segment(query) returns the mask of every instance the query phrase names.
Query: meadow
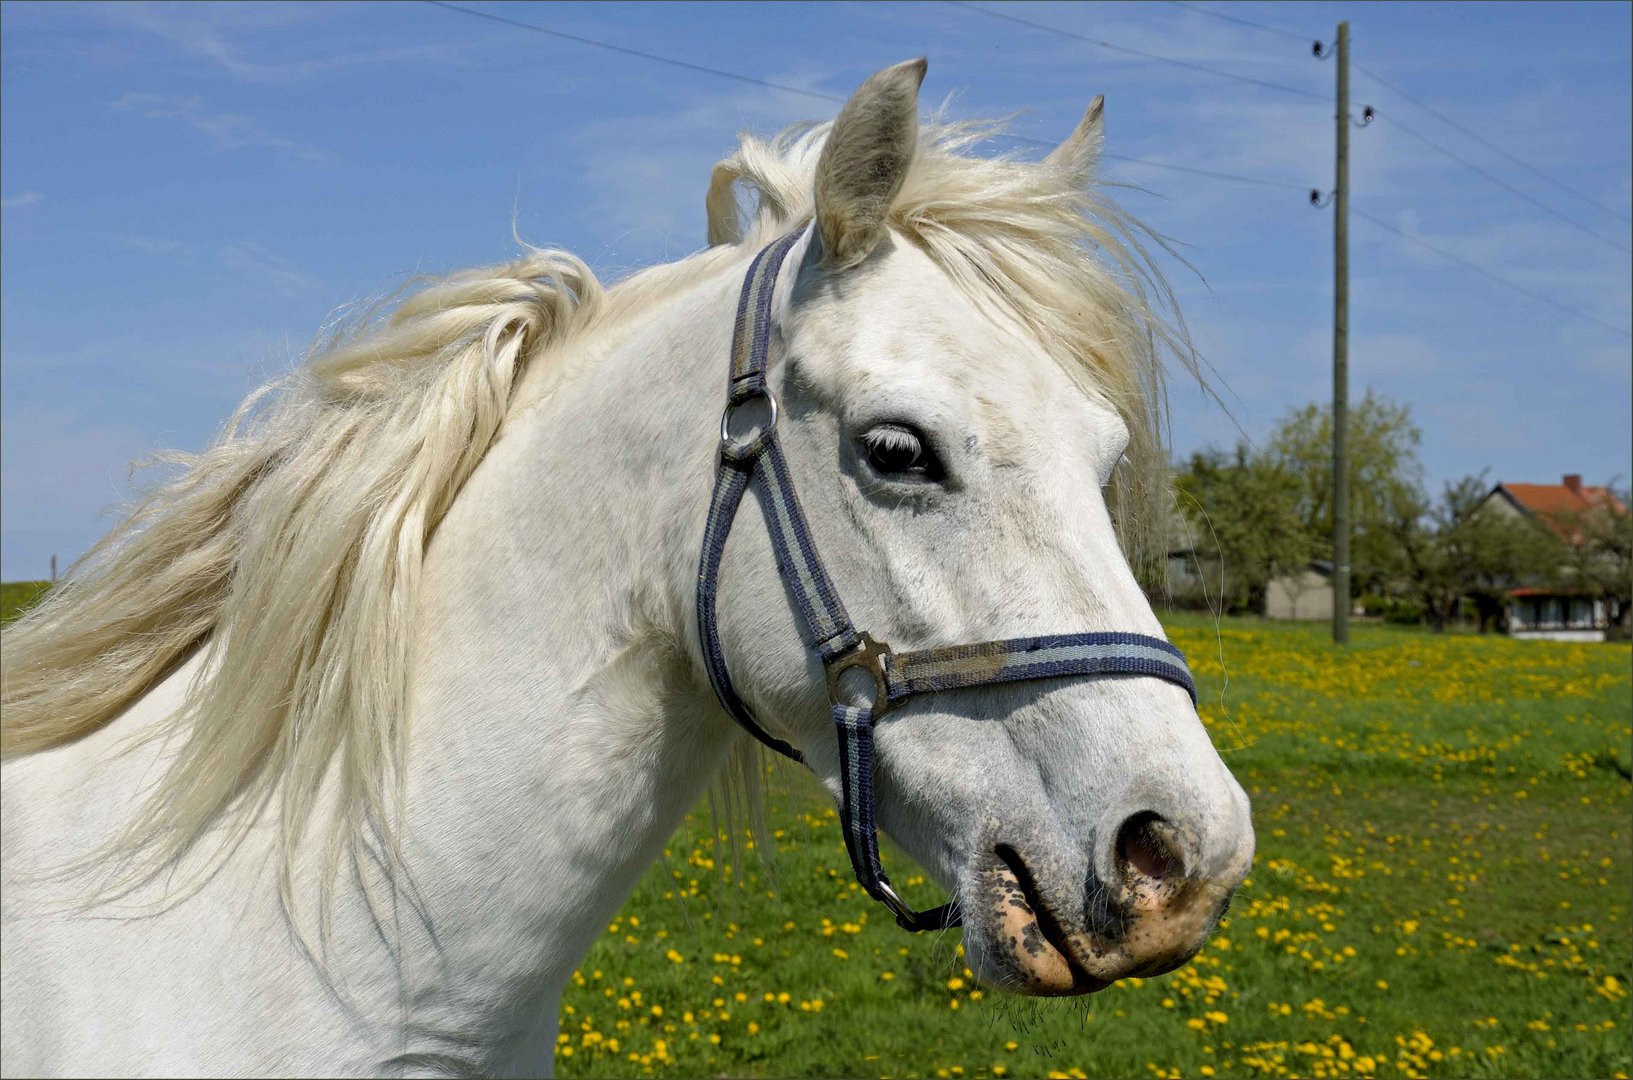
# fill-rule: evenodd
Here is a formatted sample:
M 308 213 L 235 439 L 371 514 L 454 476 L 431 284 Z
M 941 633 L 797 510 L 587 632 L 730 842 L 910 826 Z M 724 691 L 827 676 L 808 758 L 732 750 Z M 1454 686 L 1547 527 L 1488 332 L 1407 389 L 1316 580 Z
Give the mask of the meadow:
M 1254 869 L 1219 932 L 1188 966 L 1160 978 L 1127 981 L 1087 999 L 1023 1000 L 982 988 L 964 967 L 957 934 L 908 936 L 853 885 L 834 813 L 824 792 L 798 770 L 775 765 L 767 801 L 768 859 L 749 851 L 737 875 L 708 806 L 699 806 L 593 948 L 563 1001 L 557 1063 L 561 1076 L 1223 1077 L 1228 1076 L 1627 1077 L 1633 938 L 1629 906 L 1633 691 L 1628 646 L 1526 642 L 1361 625 L 1347 654 L 1327 642 L 1326 627 L 1176 616 L 1164 618 L 1200 678 L 1203 720 L 1252 799 L 1259 846 Z M 942 899 L 894 847 L 884 857 L 920 907 Z
M 563 1077 L 681 1076 L 1102 1077 L 1627 1077 L 1632 1070 L 1633 866 L 1633 654 L 1627 645 L 1562 645 L 1361 624 L 1347 653 L 1329 644 L 1324 627 L 1174 615 L 1163 619 L 1198 675 L 1203 721 L 1253 800 L 1258 849 L 1254 869 L 1218 933 L 1189 965 L 1159 978 L 1127 981 L 1092 997 L 1038 1002 L 983 989 L 963 965 L 958 934 L 907 936 L 852 881 L 832 803 L 808 775 L 779 763 L 770 766 L 763 851 L 748 849 L 737 863 L 708 804 L 699 805 L 592 949 L 563 999 L 556 1066 Z M 884 862 L 919 907 L 941 901 L 940 895 L 887 840 Z M 5 618 L 31 597 L 7 587 Z
M 0 624 L 8 623 L 17 617 L 49 589 L 51 583 L 42 581 L 0 583 Z

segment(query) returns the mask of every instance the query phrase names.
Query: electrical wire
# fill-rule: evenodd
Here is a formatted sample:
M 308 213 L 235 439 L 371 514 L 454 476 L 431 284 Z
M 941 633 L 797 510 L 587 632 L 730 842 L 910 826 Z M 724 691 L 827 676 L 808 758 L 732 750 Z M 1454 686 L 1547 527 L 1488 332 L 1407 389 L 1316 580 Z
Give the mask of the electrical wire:
M 436 7 L 519 29 L 695 72 L 843 105 L 846 98 L 780 83 L 544 27 L 440 0 L 426 0 Z M 1623 337 L 1633 338 L 1633 333 L 1519 284 L 1352 206 L 1350 211 L 1367 222 L 1522 295 Z M 1115 45 L 956 0 L 946 1 L 984 14 L 1144 58 L 1325 101 L 1325 96 L 1275 83 L 1271 83 Z M 1105 152 L 1108 159 L 1206 177 L 1287 190 L 1307 191 L 1310 185 L 1203 169 Z M 1567 218 L 1392 118 L 1389 122 L 1544 210 L 1604 241 L 1605 237 Z M 1299 35 L 1171 0 L 1177 6 L 1292 38 Z M 1486 145 L 1491 145 L 1367 72 L 1370 78 Z M 1016 142 L 1047 148 L 1053 144 L 1027 136 L 1009 135 Z
M 1513 164 L 1623 222 L 1633 222 L 1628 214 L 1604 203 L 1542 170 L 1472 130 L 1382 77 L 1366 66 L 1351 59 L 1351 66 L 1375 83 Z M 1294 40 L 1308 42 L 1316 39 L 1292 31 L 1216 11 L 1182 0 L 1166 0 L 1171 6 Z M 1563 217 L 1550 209 L 1550 213 Z
M 1352 205 L 1349 212 L 1377 227 L 1436 253 L 1446 259 L 1517 292 L 1624 337 L 1633 338 L 1633 333 L 1598 318 L 1510 280 L 1488 269 L 1470 261 L 1420 237 L 1404 231 Z
M 1307 35 L 1230 15 L 1179 0 L 1167 0 L 1171 5 L 1182 9 L 1255 29 L 1300 42 L 1306 46 L 1318 39 L 1313 35 Z
M 1555 218 L 1612 247 L 1623 252 L 1633 252 L 1633 249 L 1552 208 L 1480 166 L 1459 155 L 1393 117 L 1383 113 L 1377 113 L 1378 118 L 1418 140 Z
M 693 63 L 675 58 L 569 33 L 440 0 L 426 0 L 430 5 L 455 13 L 472 16 L 511 27 L 621 54 L 752 85 L 800 95 L 842 105 L 846 98 L 813 90 L 781 84 L 731 71 Z M 1305 191 L 1310 185 L 1198 168 L 1104 152 L 1104 158 L 1172 171 L 1268 187 Z M 1004 137 L 1020 143 L 1051 149 L 1055 144 L 1028 136 L 1009 134 Z
M 1311 189 L 1311 185 L 1236 174 L 1125 156 L 1103 151 L 1100 157 L 1212 178 L 1257 185 L 1266 187 L 1305 192 Z M 1027 140 L 1037 142 L 1043 145 L 1040 140 Z
M 1381 86 L 1466 136 L 1472 139 L 1516 165 L 1624 222 L 1633 222 L 1628 215 L 1599 201 L 1546 173 L 1454 120 L 1377 75 L 1376 73 L 1352 60 L 1352 66 Z
M 843 104 L 844 98 L 818 91 L 773 82 L 722 69 L 707 66 L 565 32 L 440 0 L 425 0 L 432 6 L 591 47 L 597 48 L 770 89 Z
M 1316 100 L 1328 100 L 1325 95 L 1304 89 L 1233 73 L 1191 62 L 1123 46 L 1017 16 L 983 7 L 965 0 L 942 0 L 950 5 L 981 13 L 990 17 L 1099 46 L 1109 50 L 1214 76 Z

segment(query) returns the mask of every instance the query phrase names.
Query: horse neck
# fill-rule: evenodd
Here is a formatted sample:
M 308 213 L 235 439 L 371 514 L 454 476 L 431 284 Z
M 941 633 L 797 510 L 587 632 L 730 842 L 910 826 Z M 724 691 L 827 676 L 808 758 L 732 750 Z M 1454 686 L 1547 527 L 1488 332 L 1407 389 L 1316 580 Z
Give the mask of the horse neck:
M 718 276 L 650 309 L 638 324 L 582 343 L 564 383 L 544 397 L 523 386 L 503 432 L 440 526 L 428 554 L 413 671 L 404 860 L 423 918 L 405 948 L 403 999 L 422 1015 L 404 1022 L 419 1034 L 454 1029 L 461 1057 L 481 1045 L 479 1068 L 502 1071 L 533 1051 L 548 1054 L 559 989 L 722 762 L 735 735 L 696 674 L 688 643 L 689 594 L 707 503 L 736 286 L 733 275 Z

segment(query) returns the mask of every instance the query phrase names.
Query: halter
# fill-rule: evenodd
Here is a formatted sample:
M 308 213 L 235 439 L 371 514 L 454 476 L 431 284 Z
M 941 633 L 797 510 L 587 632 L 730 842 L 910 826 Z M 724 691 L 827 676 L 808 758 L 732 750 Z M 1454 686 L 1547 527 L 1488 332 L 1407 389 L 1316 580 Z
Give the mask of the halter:
M 719 571 L 725 544 L 747 485 L 756 483 L 779 573 L 797 603 L 807 645 L 822 658 L 838 741 L 842 786 L 839 808 L 846 846 L 857 880 L 872 898 L 888 906 L 901 928 L 914 932 L 960 925 L 955 902 L 917 913 L 892 889 L 879 860 L 873 791 L 875 722 L 908 697 L 923 693 L 1062 676 L 1140 675 L 1161 678 L 1184 688 L 1195 703 L 1197 691 L 1181 652 L 1163 639 L 1132 633 L 1083 633 L 1011 639 L 898 653 L 853 626 L 822 563 L 799 503 L 776 431 L 778 405 L 766 381 L 774 284 L 787 254 L 804 232 L 801 228 L 759 251 L 747 273 L 738 305 L 732 348 L 729 396 L 722 417 L 718 469 L 703 540 L 696 596 L 698 626 L 709 677 L 718 700 L 740 725 L 771 749 L 804 764 L 802 754 L 761 727 L 733 687 L 719 636 L 716 607 Z M 731 421 L 738 408 L 762 398 L 770 415 L 757 431 L 740 438 L 732 434 Z M 875 684 L 871 702 L 853 705 L 842 692 L 839 678 L 852 668 L 866 672 Z

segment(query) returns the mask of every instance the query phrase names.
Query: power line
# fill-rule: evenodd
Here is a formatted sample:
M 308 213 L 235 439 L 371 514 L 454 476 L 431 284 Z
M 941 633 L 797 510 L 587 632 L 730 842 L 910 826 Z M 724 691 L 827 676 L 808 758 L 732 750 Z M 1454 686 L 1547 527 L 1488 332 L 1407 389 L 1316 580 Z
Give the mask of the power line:
M 1397 87 L 1362 65 L 1356 64 L 1356 68 L 1379 85 L 1501 156 L 1507 160 L 1624 222 L 1633 221 L 1629 216 L 1601 202 L 1542 171 Z
M 1310 190 L 1310 185 L 1243 175 L 1179 165 L 1120 155 L 1102 151 L 1101 157 L 1112 159 L 1207 177 L 1288 190 L 1303 192 Z M 1045 145 L 1038 140 L 1028 140 Z
M 643 51 L 628 47 L 564 32 L 439 0 L 425 0 L 433 6 L 513 27 L 580 44 L 757 86 L 842 104 L 845 98 L 817 91 L 772 82 L 754 77 Z
M 1393 117 L 1379 112 L 1378 116 L 1397 128 L 1543 211 L 1592 237 L 1621 251 L 1628 252 L 1633 250 L 1617 241 L 1601 234 L 1578 221 L 1550 207 L 1480 166 L 1459 155 Z
M 1234 23 L 1297 41 L 1307 45 L 1317 39 L 1312 35 L 1305 35 L 1292 31 L 1252 21 L 1205 8 L 1193 3 L 1187 3 L 1180 0 L 1167 0 L 1171 5 L 1189 11 Z
M 1353 213 L 1374 225 L 1431 251 L 1463 267 L 1517 292 L 1624 337 L 1633 338 L 1633 333 L 1604 321 L 1590 314 L 1569 306 L 1510 280 L 1422 238 L 1404 231 L 1359 209 L 1351 207 Z
M 1129 163 L 1142 165 L 1189 174 L 1273 188 L 1303 192 L 1311 190 L 1311 185 L 1194 167 L 1135 157 L 1102 151 L 1098 157 Z M 1007 133 L 1001 137 L 1014 141 L 1053 150 L 1057 144 L 1027 136 Z
M 1308 98 L 1325 101 L 1327 97 L 1316 92 L 1233 73 L 1191 62 L 1148 52 L 1090 37 L 1060 28 L 1036 22 L 1003 12 L 992 10 L 964 0 L 945 0 L 946 3 L 1019 25 L 1096 45 L 1114 51 L 1138 57 L 1149 61 L 1167 64 L 1193 71 Z
M 668 56 L 643 51 L 605 41 L 568 33 L 440 0 L 425 0 L 430 4 L 448 11 L 479 18 L 511 27 L 691 71 L 843 105 L 846 98 L 818 91 L 781 84 L 731 71 L 698 64 Z M 1105 158 L 1167 170 L 1262 186 L 1304 191 L 1308 185 L 1186 166 L 1103 152 Z M 1004 136 L 1016 142 L 1052 149 L 1055 144 L 1023 135 L 1010 134 Z
M 1633 218 L 1549 174 L 1477 133 L 1380 76 L 1365 66 L 1355 62 L 1354 67 L 1380 86 L 1519 167 L 1623 222 L 1633 222 Z M 1295 32 L 1212 10 L 1181 0 L 1167 0 L 1172 6 L 1294 40 L 1311 41 L 1315 39 Z
M 432 5 L 454 12 L 588 46 L 739 82 L 841 104 L 847 99 L 818 91 L 781 84 L 731 71 L 707 66 L 560 31 L 439 0 L 426 0 Z M 1629 332 L 1512 281 L 1421 238 L 1405 232 L 1353 206 L 1352 212 L 1378 227 L 1429 250 L 1448 260 L 1517 292 L 1624 337 L 1633 337 Z M 1113 45 L 1066 31 L 963 3 L 967 7 L 986 14 L 1150 59 L 1324 100 L 1321 95 L 1212 69 Z M 1308 185 L 1191 167 L 1108 153 L 1104 157 L 1125 162 L 1207 177 L 1282 189 L 1304 191 Z M 1018 135 L 1009 135 L 1014 141 L 1044 147 L 1053 146 L 1044 140 Z M 1477 171 L 1484 172 L 1419 134 L 1422 140 Z M 1186 4 L 1181 7 L 1233 21 L 1246 22 Z M 1268 26 L 1256 26 L 1260 29 L 1292 36 L 1292 32 L 1278 31 Z M 1397 121 L 1391 121 L 1410 134 L 1418 135 Z

